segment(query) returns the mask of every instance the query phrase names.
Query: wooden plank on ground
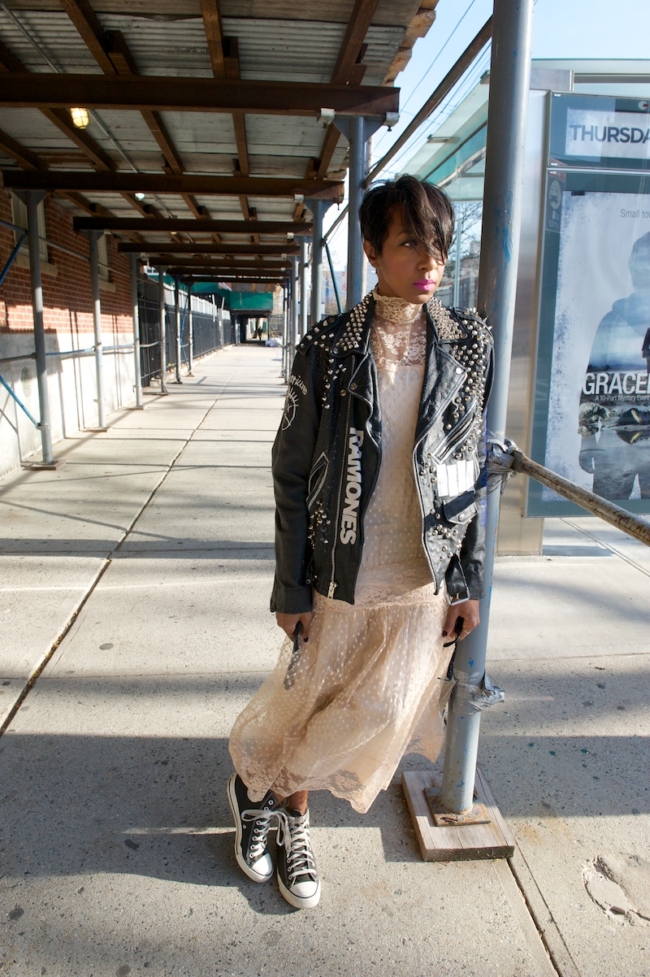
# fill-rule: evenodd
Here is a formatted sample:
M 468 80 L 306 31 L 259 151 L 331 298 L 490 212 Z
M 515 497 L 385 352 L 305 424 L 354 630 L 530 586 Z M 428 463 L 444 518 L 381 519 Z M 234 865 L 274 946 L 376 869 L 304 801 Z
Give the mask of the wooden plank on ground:
M 425 793 L 427 788 L 440 786 L 439 778 L 429 770 L 405 771 L 402 778 L 404 792 L 413 820 L 423 859 L 427 861 L 441 861 L 510 858 L 514 853 L 514 840 L 505 821 L 500 813 L 487 783 L 478 769 L 476 775 L 476 799 L 484 805 L 490 818 L 490 824 L 436 827 L 434 823 Z

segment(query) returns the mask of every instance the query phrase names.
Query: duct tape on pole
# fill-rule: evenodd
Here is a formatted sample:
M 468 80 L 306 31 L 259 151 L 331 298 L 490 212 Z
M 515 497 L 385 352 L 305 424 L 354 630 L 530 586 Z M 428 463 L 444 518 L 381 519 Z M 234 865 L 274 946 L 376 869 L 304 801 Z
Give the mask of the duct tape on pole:
M 131 286 L 134 352 L 135 405 L 136 409 L 142 409 L 143 405 L 142 390 L 141 365 L 140 342 L 139 307 L 138 300 L 138 259 L 136 253 L 130 254 L 131 278 Z
M 530 69 L 532 22 L 534 0 L 495 0 L 493 25 L 483 217 L 479 276 L 478 313 L 487 319 L 493 331 L 495 344 L 494 383 L 487 414 L 488 437 L 502 440 L 505 426 L 512 343 L 522 203 L 524 151 Z M 449 705 L 443 775 L 440 804 L 447 811 L 459 813 L 472 808 L 481 711 L 473 707 L 473 692 L 484 683 L 491 592 L 500 496 L 497 491 L 487 495 L 485 518 L 486 538 L 485 571 L 485 596 L 481 602 L 481 624 L 458 644 L 454 668 L 455 685 Z
M 52 452 L 51 428 L 47 371 L 47 360 L 45 342 L 43 312 L 43 297 L 40 262 L 40 245 L 38 227 L 38 204 L 45 198 L 41 191 L 29 191 L 26 195 L 28 214 L 28 231 L 31 289 L 33 314 L 37 383 L 39 400 L 40 420 L 39 427 L 41 435 L 42 461 L 43 466 L 51 466 L 55 464 Z
M 103 341 L 102 332 L 98 242 L 101 235 L 100 231 L 93 230 L 89 231 L 90 251 L 91 288 L 92 294 L 96 381 L 97 411 L 97 422 L 98 430 L 105 430 L 105 408 L 103 366 Z
M 158 288 L 159 324 L 160 377 L 161 395 L 168 395 L 166 383 L 167 359 L 166 354 L 166 323 L 165 304 L 164 281 L 164 267 L 159 267 Z

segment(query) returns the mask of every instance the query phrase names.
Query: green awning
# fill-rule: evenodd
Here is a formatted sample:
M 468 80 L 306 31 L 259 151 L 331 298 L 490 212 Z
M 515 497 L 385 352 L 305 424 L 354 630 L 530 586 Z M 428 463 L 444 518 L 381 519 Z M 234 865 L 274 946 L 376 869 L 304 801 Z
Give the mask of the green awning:
M 240 292 L 232 291 L 230 294 L 230 307 L 231 311 L 261 311 L 271 313 L 273 309 L 274 297 L 273 292 Z

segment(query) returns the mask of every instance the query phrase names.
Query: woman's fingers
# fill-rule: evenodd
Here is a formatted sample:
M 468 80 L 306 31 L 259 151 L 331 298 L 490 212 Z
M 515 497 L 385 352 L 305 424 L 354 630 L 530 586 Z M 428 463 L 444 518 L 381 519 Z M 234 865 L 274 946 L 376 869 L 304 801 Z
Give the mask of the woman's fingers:
M 307 642 L 309 638 L 309 634 L 311 623 L 313 616 L 313 612 L 308 612 L 300 615 L 300 621 L 302 625 L 301 637 Z
M 448 609 L 443 629 L 443 637 L 452 636 L 452 637 L 457 635 L 459 640 L 463 640 L 480 622 L 479 607 L 479 602 L 476 600 L 469 600 L 459 604 L 452 604 Z
M 304 640 L 308 640 L 311 621 L 313 616 L 313 612 L 306 612 L 302 614 L 289 614 L 276 612 L 276 621 L 278 625 L 289 637 L 293 639 L 295 635 L 295 631 L 299 622 L 303 626 L 300 633 Z

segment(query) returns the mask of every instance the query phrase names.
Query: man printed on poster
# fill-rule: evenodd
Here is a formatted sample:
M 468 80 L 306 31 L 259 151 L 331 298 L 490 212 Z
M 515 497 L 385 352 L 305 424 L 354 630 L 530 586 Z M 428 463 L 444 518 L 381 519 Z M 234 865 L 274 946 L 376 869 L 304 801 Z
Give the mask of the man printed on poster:
M 614 500 L 626 500 L 632 497 L 650 498 L 650 232 L 636 239 L 630 255 L 629 266 L 633 289 L 631 294 L 614 302 L 610 311 L 602 318 L 593 341 L 579 405 L 579 432 L 581 436 L 580 467 L 593 476 L 593 491 L 600 496 Z

